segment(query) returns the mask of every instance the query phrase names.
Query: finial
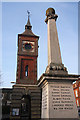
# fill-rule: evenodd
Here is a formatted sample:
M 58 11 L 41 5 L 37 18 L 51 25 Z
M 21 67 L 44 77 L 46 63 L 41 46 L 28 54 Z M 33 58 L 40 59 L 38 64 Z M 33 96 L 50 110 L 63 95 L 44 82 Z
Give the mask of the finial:
M 30 16 L 30 11 L 27 10 L 28 15 L 28 19 Z
M 28 18 L 27 24 L 25 25 L 25 29 L 27 29 L 31 30 L 32 27 L 30 21 L 30 11 L 27 10 Z

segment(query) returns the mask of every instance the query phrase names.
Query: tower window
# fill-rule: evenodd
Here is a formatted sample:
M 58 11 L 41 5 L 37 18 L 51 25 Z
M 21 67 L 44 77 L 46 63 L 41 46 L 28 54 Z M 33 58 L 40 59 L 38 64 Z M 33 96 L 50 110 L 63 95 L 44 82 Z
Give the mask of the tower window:
M 27 78 L 28 74 L 28 64 L 25 68 L 25 75 Z
M 77 90 L 75 91 L 76 97 L 78 97 L 78 91 Z

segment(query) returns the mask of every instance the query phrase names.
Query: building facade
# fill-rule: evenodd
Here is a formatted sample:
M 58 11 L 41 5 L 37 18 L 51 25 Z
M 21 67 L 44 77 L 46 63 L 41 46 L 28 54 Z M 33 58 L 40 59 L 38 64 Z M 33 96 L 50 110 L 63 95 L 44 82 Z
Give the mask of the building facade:
M 11 103 L 12 93 L 12 89 L 8 88 L 2 88 L 4 89 L 0 90 L 0 99 L 2 102 L 2 120 L 9 120 L 10 118 L 10 111 Z
M 76 104 L 78 108 L 79 117 L 80 115 L 80 77 L 79 80 L 74 83 L 73 84 L 73 88 L 76 101 Z

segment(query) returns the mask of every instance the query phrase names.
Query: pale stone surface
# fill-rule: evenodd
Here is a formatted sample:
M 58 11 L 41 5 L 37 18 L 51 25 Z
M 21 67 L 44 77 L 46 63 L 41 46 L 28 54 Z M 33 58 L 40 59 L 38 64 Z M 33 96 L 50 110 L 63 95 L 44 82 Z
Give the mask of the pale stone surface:
M 48 19 L 48 65 L 51 63 L 61 64 L 62 63 L 60 49 L 59 44 L 57 31 L 55 19 Z
M 73 75 L 69 75 L 67 70 L 65 66 L 64 68 L 64 64 L 62 64 L 60 49 L 59 44 L 57 30 L 56 25 L 56 21 L 57 17 L 54 10 L 55 9 L 49 8 L 46 15 L 47 17 L 45 21 L 48 25 L 48 66 L 47 66 L 45 74 L 43 74 L 40 78 L 38 86 L 40 86 L 42 89 L 42 109 L 41 118 L 46 119 L 44 118 L 51 119 L 49 118 L 58 119 L 62 119 L 67 120 L 72 119 L 78 119 L 78 112 L 75 99 L 73 88 L 72 82 L 78 79 L 78 76 Z
M 72 82 L 66 81 L 67 82 L 62 81 L 64 82 L 60 81 L 56 81 L 52 82 L 45 82 L 45 83 L 42 87 L 42 118 L 78 118 L 78 113 L 76 104 L 74 95 L 73 91 Z
M 42 109 L 41 113 L 42 111 L 41 118 L 49 118 L 49 107 L 48 109 L 49 105 L 48 102 L 49 104 L 48 97 L 48 85 L 46 86 L 42 89 Z M 47 114 L 46 115 L 46 113 L 47 113 Z

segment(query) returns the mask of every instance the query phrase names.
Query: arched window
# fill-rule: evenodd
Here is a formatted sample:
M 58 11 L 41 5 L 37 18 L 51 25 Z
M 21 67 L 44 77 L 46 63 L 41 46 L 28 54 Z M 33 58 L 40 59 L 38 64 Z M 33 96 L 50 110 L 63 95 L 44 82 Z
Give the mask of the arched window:
M 25 75 L 27 78 L 28 74 L 28 65 L 26 65 L 25 70 Z

